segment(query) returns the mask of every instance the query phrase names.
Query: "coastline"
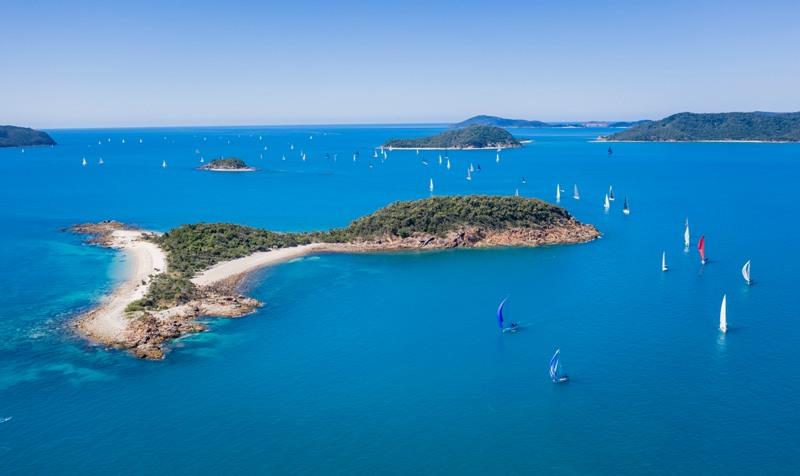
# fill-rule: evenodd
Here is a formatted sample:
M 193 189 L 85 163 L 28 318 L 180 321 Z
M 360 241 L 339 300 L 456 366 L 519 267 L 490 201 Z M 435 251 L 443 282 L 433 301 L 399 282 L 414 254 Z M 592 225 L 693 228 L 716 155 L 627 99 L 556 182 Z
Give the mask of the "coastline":
M 516 149 L 524 147 L 521 145 L 519 146 L 511 146 L 489 147 L 395 147 L 383 146 L 382 148 L 389 151 L 424 150 L 442 150 L 446 151 L 451 150 L 455 151 L 474 150 L 495 150 L 499 149 L 503 150 L 508 149 Z M 534 142 L 532 141 L 524 142 L 520 141 L 521 144 Z M 382 147 L 376 147 L 375 150 L 380 150 Z
M 153 241 L 147 240 L 148 232 L 129 228 L 119 222 L 106 222 L 95 225 L 80 225 L 73 228 L 76 232 L 93 234 L 92 243 L 120 250 L 129 256 L 130 266 L 126 279 L 94 308 L 76 318 L 72 325 L 77 333 L 91 342 L 112 348 L 129 350 L 135 357 L 158 361 L 165 357 L 165 346 L 174 339 L 187 334 L 205 331 L 207 326 L 196 320 L 201 317 L 240 318 L 255 311 L 263 303 L 239 293 L 238 288 L 245 277 L 255 271 L 308 255 L 326 253 L 356 253 L 410 251 L 432 251 L 456 248 L 529 247 L 583 243 L 599 239 L 600 233 L 592 226 L 571 219 L 557 227 L 525 228 L 512 228 L 499 231 L 489 231 L 478 228 L 462 228 L 442 236 L 418 234 L 403 238 L 395 237 L 383 237 L 370 241 L 334 243 L 320 242 L 256 252 L 240 258 L 220 262 L 196 274 L 191 279 L 198 292 L 189 301 L 156 310 L 129 310 L 128 305 L 144 297 L 155 277 L 168 272 L 166 252 Z
M 769 144 L 798 144 L 800 141 L 782 141 L 760 140 L 611 140 L 595 139 L 588 142 L 597 143 L 746 143 Z
M 212 172 L 255 172 L 257 168 L 253 167 L 241 168 L 237 169 L 227 168 L 219 168 L 203 167 L 199 167 L 198 170 Z

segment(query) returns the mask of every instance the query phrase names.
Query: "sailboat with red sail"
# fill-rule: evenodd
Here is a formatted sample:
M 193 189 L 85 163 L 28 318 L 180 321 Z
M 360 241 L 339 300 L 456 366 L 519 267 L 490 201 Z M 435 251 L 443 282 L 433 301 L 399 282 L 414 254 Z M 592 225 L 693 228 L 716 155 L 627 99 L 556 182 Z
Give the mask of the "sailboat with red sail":
M 698 242 L 698 250 L 701 258 L 701 262 L 702 264 L 706 264 L 705 248 L 705 240 L 704 236 L 705 235 L 701 236 Z

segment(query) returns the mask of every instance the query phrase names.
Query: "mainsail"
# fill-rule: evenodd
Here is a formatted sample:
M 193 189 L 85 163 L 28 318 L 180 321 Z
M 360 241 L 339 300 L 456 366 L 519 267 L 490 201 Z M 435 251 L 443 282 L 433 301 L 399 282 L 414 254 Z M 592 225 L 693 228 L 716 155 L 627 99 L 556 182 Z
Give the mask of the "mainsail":
M 751 273 L 750 275 L 751 267 L 751 260 L 748 260 L 744 265 L 741 272 L 742 272 L 743 277 L 748 285 L 751 284 Z
M 615 198 L 612 185 L 609 188 L 608 197 L 610 201 L 614 201 L 615 199 Z
M 560 202 L 561 193 L 560 184 L 557 184 L 556 197 L 556 201 L 559 202 Z
M 665 272 L 669 269 L 668 268 L 666 262 L 665 252 L 666 251 L 662 252 L 662 265 L 661 263 L 662 271 Z
M 561 375 L 560 370 L 560 349 L 557 349 L 552 357 L 550 361 L 549 368 L 549 372 L 551 380 L 555 383 L 564 382 L 568 379 L 565 375 Z
M 723 295 L 723 297 L 720 312 L 720 321 L 719 328 L 721 332 L 726 333 L 727 329 L 726 295 Z
M 701 263 L 704 264 L 706 263 L 705 250 L 705 241 L 704 236 L 703 234 L 698 242 L 698 251 L 700 255 L 701 259 Z
M 574 186 L 573 197 L 574 199 L 579 200 L 580 198 L 580 196 L 578 188 L 576 184 Z
M 604 209 L 607 210 L 611 207 L 610 206 L 609 197 L 607 193 L 605 196 L 604 203 Z
M 505 298 L 500 304 L 497 310 L 497 317 L 498 325 L 501 330 L 504 329 L 504 322 L 503 309 L 506 302 L 508 298 Z
M 684 240 L 685 247 L 688 249 L 690 245 L 690 232 L 688 218 L 687 218 L 685 223 Z

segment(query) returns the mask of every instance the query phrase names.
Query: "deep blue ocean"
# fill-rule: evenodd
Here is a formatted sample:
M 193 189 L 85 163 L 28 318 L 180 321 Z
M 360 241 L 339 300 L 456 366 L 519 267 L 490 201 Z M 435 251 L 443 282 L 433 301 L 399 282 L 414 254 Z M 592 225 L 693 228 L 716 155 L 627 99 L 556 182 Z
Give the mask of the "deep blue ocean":
M 608 129 L 519 129 L 514 134 L 535 141 L 521 149 L 503 151 L 498 165 L 494 151 L 449 152 L 452 170 L 438 164 L 438 152 L 393 151 L 386 160 L 372 159 L 372 148 L 389 138 L 432 134 L 438 127 L 312 127 L 53 130 L 57 147 L 0 149 L 0 422 L 0 457 L 1 475 L 432 474 L 799 474 L 800 436 L 797 287 L 800 266 L 797 182 L 800 177 L 800 144 L 612 144 L 614 155 L 593 139 Z M 431 177 L 437 194 L 514 194 L 554 201 L 557 182 L 566 190 L 560 203 L 581 220 L 596 225 L 604 237 L 590 244 L 558 247 L 308 257 L 257 273 L 247 282 L 248 292 L 267 304 L 254 315 L 235 320 L 210 320 L 212 331 L 179 339 L 163 362 L 147 362 L 90 345 L 70 333 L 68 321 L 97 302 L 125 275 L 125 257 L 90 245 L 62 229 L 74 223 L 114 219 L 161 231 L 189 222 L 226 221 L 285 231 L 324 229 L 342 225 L 393 201 L 427 197 Z M 241 157 L 260 170 L 249 174 L 215 174 L 195 170 L 199 163 L 221 155 Z M 524 323 L 521 333 L 500 335 L 495 324 L 495 307 L 507 295 L 506 317 Z M 547 363 L 557 346 L 571 382 L 556 386 L 549 380 Z M 717 329 L 722 294 L 727 292 L 729 331 L 724 337 Z M 701 267 L 694 244 L 704 233 L 710 263 Z M 693 234 L 691 251 L 683 252 L 683 223 L 688 216 Z M 754 285 L 747 287 L 738 270 L 751 258 Z M 612 184 L 618 199 L 604 213 L 603 196 Z M 464 179 L 470 163 L 480 167 L 470 183 Z M 670 271 L 660 272 L 661 251 L 666 251 Z M 623 197 L 630 198 L 631 216 L 621 214 Z M 581 201 L 570 198 L 574 183 L 580 187 Z

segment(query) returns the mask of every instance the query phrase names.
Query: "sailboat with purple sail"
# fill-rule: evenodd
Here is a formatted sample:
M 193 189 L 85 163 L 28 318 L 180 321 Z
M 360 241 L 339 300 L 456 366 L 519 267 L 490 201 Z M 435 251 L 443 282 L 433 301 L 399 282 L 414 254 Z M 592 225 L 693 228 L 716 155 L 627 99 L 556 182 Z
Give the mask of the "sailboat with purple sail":
M 497 318 L 498 326 L 502 333 L 511 332 L 515 332 L 519 329 L 519 325 L 512 321 L 508 327 L 505 326 L 504 319 L 503 310 L 508 298 L 505 298 L 500 304 L 497 310 Z
M 556 349 L 556 350 L 550 361 L 549 368 L 549 372 L 551 380 L 555 383 L 563 383 L 568 381 L 569 377 L 561 372 L 560 363 L 560 349 Z

